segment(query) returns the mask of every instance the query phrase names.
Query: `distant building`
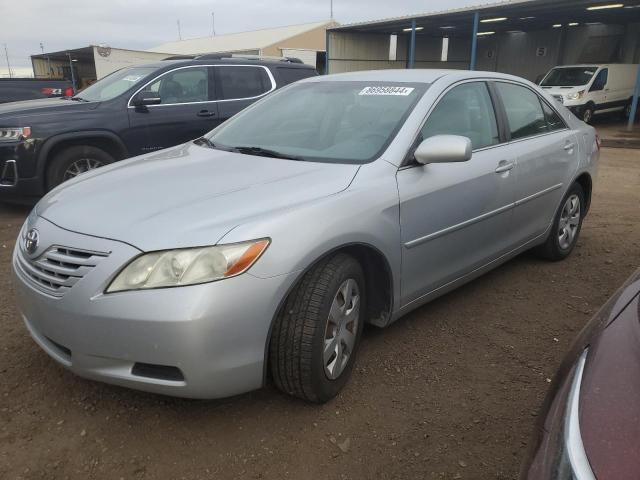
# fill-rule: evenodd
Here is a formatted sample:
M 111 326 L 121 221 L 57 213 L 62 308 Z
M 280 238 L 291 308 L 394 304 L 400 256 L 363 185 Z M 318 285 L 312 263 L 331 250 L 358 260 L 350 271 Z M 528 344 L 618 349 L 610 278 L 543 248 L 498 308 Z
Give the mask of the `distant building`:
M 332 21 L 319 22 L 220 35 L 175 41 L 161 44 L 148 51 L 178 54 L 223 53 L 249 55 L 288 57 L 295 57 L 307 64 L 314 65 L 320 73 L 324 72 L 326 60 L 326 30 L 339 25 Z

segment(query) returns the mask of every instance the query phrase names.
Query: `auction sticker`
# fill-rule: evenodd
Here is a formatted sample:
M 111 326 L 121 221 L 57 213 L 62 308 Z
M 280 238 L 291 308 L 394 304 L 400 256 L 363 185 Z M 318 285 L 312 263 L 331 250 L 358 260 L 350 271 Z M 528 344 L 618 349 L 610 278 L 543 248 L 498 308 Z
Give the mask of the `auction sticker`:
M 410 95 L 414 88 L 406 87 L 377 86 L 370 86 L 362 89 L 359 93 L 359 95 L 364 96 L 406 96 Z

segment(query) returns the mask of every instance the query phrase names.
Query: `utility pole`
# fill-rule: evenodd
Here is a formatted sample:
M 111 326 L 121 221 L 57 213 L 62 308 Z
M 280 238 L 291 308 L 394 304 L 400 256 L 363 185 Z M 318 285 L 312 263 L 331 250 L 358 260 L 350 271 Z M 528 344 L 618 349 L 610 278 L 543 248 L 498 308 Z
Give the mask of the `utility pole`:
M 182 40 L 181 31 L 180 21 L 178 18 L 177 23 L 177 24 L 179 40 Z
M 212 22 L 212 36 L 214 36 L 216 35 L 215 30 L 215 16 L 214 12 L 211 12 Z
M 76 60 L 72 60 L 71 53 L 67 53 L 69 59 L 69 63 L 71 76 L 72 84 L 74 94 L 74 96 L 77 90 L 76 87 L 75 72 L 74 74 L 73 62 Z
M 333 0 L 330 0 L 330 20 L 332 20 L 333 22 L 334 17 L 333 4 Z
M 12 73 L 10 65 L 8 51 L 7 45 L 5 42 L 4 46 L 6 59 L 9 77 L 10 78 L 12 78 Z

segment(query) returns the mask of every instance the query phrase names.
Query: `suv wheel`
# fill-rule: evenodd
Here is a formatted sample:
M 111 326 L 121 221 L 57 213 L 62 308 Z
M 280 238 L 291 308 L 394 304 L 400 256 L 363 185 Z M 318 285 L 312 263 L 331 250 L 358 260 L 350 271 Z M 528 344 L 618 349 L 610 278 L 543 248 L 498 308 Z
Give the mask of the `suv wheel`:
M 585 211 L 585 197 L 583 189 L 578 183 L 574 183 L 565 196 L 556 215 L 548 237 L 544 244 L 536 248 L 536 252 L 542 257 L 549 260 L 554 261 L 562 260 L 570 254 L 577 242 L 580 233 Z
M 323 403 L 336 396 L 348 381 L 355 359 L 364 321 L 365 305 L 365 285 L 363 272 L 359 263 L 351 256 L 340 253 L 319 263 L 305 275 L 289 296 L 274 325 L 270 343 L 270 365 L 272 376 L 277 387 L 284 392 L 312 402 Z
M 50 190 L 62 183 L 84 173 L 114 162 L 114 158 L 103 150 L 97 147 L 80 145 L 67 148 L 55 155 L 48 170 L 47 177 L 47 187 Z

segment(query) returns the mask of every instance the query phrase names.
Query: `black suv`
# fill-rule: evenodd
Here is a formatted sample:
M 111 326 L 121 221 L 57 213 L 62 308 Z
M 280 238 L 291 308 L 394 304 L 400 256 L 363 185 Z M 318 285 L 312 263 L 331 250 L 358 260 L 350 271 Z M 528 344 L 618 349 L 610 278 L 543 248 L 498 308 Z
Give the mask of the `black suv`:
M 64 181 L 87 171 L 119 160 L 183 143 L 198 138 L 252 103 L 276 89 L 301 79 L 316 75 L 315 69 L 294 59 L 226 58 L 216 55 L 203 55 L 195 57 L 175 57 L 156 63 L 131 67 L 116 71 L 72 97 L 7 103 L 0 105 L 0 199 L 25 200 L 40 196 Z

